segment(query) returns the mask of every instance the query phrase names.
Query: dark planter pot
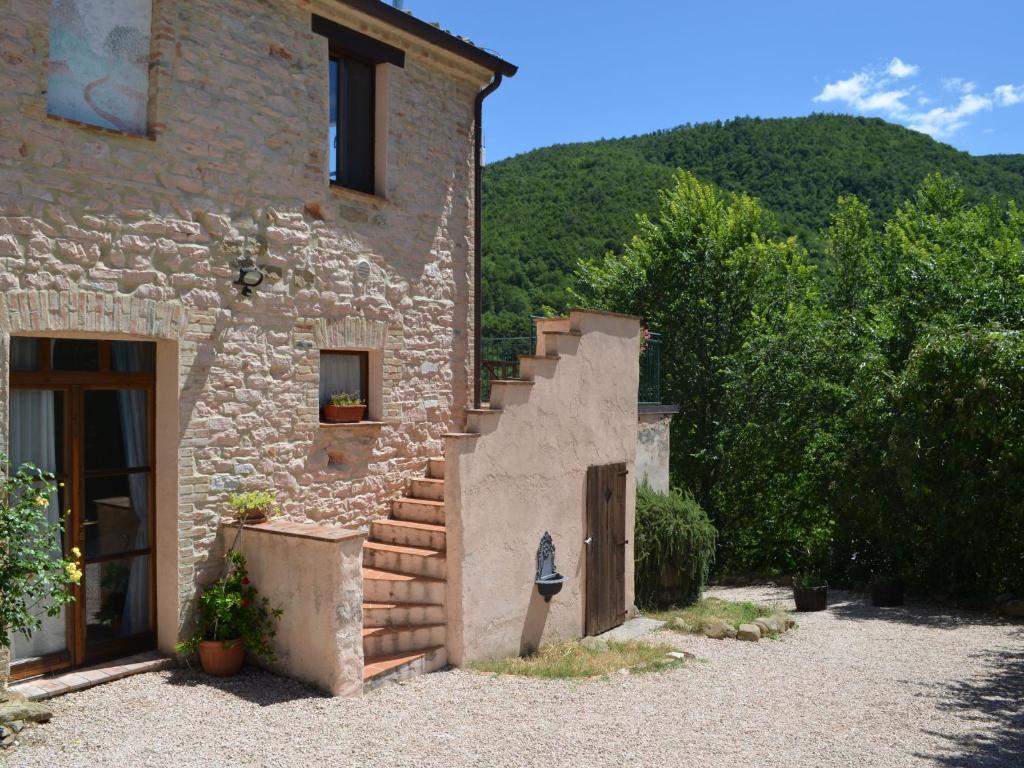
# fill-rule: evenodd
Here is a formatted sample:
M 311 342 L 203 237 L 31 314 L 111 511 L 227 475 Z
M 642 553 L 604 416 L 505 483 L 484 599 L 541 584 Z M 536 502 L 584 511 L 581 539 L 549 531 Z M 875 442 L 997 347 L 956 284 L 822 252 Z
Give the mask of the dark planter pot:
M 269 519 L 263 510 L 247 510 L 241 513 L 240 513 L 238 518 L 239 522 L 248 525 L 253 525 L 265 522 Z
M 201 665 L 205 673 L 219 677 L 228 677 L 236 675 L 240 670 L 244 661 L 245 648 L 241 640 L 234 640 L 230 641 L 200 641 L 198 650 Z
M 535 580 L 540 595 L 544 598 L 545 602 L 550 602 L 551 598 L 560 592 L 566 579 L 560 574 L 556 573 L 549 576 Z
M 326 423 L 357 423 L 362 421 L 366 409 L 366 405 L 359 405 L 337 406 L 328 404 L 323 407 L 323 418 Z
M 827 608 L 827 599 L 828 587 L 827 586 L 807 587 L 793 587 L 793 593 L 797 612 L 807 612 L 822 611 Z
M 904 605 L 904 589 L 902 580 L 897 578 L 876 578 L 871 583 L 870 592 L 872 605 L 878 607 L 897 607 Z

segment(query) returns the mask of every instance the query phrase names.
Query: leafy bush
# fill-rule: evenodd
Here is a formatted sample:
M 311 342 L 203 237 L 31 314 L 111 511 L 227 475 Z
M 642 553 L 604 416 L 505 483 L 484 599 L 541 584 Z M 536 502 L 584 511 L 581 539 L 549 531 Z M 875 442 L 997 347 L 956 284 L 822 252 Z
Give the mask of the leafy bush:
M 664 494 L 656 492 L 645 484 L 637 488 L 635 535 L 635 578 L 637 603 L 644 606 L 683 604 L 699 599 L 707 580 L 714 559 L 717 533 L 705 512 L 692 496 L 676 489 Z
M 23 464 L 12 474 L 7 456 L 0 452 L 0 474 L 4 475 L 0 489 L 0 647 L 10 647 L 13 634 L 19 633 L 27 639 L 40 628 L 42 616 L 58 616 L 63 607 L 74 600 L 70 587 L 81 580 L 80 552 L 76 546 L 70 550 L 71 557 L 65 559 L 56 548 L 63 530 L 62 522 L 51 523 L 46 516 L 57 488 L 53 476 L 30 464 Z
M 207 587 L 199 597 L 198 628 L 193 636 L 177 646 L 178 653 L 191 655 L 197 652 L 200 641 L 241 641 L 246 650 L 269 661 L 275 660 L 276 656 L 271 643 L 276 634 L 276 621 L 283 613 L 281 609 L 271 609 L 267 597 L 260 598 L 248 577 L 246 558 L 239 551 L 231 549 L 225 557 L 228 564 L 228 572 L 223 578 Z
M 231 494 L 228 500 L 229 507 L 240 516 L 244 516 L 250 513 L 262 513 L 268 516 L 276 512 L 276 493 L 272 491 L 247 491 Z

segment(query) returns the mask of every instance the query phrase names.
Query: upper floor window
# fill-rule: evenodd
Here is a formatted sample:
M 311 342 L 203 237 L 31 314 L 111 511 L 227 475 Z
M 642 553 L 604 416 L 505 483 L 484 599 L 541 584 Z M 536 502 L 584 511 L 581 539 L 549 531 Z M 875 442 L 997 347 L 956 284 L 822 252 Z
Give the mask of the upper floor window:
M 329 58 L 330 86 L 330 183 L 371 194 L 375 193 L 375 157 L 376 65 L 341 54 Z
M 404 68 L 405 53 L 399 49 L 321 17 L 313 15 L 312 30 L 328 39 L 329 126 L 328 131 L 328 170 L 331 184 L 371 194 L 383 194 L 381 177 L 386 143 L 386 112 L 383 108 L 382 89 L 386 64 Z

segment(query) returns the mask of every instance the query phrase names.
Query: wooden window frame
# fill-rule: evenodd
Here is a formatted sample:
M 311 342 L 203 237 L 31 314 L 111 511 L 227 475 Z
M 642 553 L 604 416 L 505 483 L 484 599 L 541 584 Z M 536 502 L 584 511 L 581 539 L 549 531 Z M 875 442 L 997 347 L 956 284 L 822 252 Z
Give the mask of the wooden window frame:
M 334 95 L 337 103 L 337 129 L 335 137 L 336 146 L 330 148 L 335 160 L 336 174 L 335 178 L 330 180 L 331 186 L 377 196 L 377 113 L 378 72 L 376 62 L 356 56 L 331 45 L 328 63 L 336 62 L 338 66 L 337 91 Z M 370 182 L 367 188 L 345 181 L 345 143 L 342 138 L 348 132 L 342 127 L 348 125 L 350 115 L 346 98 L 347 70 L 349 62 L 356 62 L 371 69 L 369 104 L 370 139 L 367 151 L 370 165 Z

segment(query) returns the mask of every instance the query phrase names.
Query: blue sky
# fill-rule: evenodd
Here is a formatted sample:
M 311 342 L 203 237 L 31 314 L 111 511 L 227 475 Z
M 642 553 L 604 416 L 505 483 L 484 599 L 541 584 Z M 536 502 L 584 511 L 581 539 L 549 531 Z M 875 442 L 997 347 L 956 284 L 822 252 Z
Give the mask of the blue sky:
M 485 126 L 488 162 L 545 145 L 643 133 L 676 125 L 743 116 L 796 116 L 818 111 L 878 116 L 921 130 L 972 154 L 1024 152 L 1024 3 L 1007 1 L 867 0 L 841 4 L 827 0 L 723 0 L 692 2 L 685 0 L 515 0 L 406 0 L 406 7 L 422 19 L 436 21 L 520 66 L 520 73 L 488 99 Z

